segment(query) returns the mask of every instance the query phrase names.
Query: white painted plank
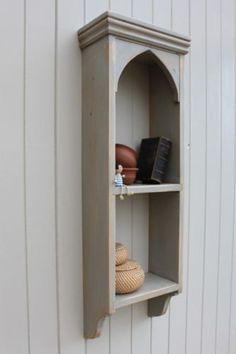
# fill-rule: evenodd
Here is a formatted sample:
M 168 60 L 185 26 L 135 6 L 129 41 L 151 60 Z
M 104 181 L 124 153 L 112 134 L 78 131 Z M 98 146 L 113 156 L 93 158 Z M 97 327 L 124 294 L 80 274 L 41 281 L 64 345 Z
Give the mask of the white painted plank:
M 234 206 L 234 242 L 232 250 L 233 254 L 232 265 L 232 281 L 231 286 L 232 284 L 231 295 L 231 303 L 230 322 L 229 343 L 229 354 L 234 354 L 236 349 L 236 238 L 235 234 L 236 226 L 235 203 Z
M 132 0 L 132 16 L 147 23 L 152 23 L 152 0 Z
M 57 95 L 56 97 L 57 121 L 56 125 L 57 129 L 57 159 L 56 163 L 57 183 L 56 187 L 57 191 L 57 224 L 58 242 L 57 246 L 58 256 L 58 264 L 59 270 L 58 274 L 60 335 L 60 342 L 61 352 L 67 354 L 81 354 L 85 352 L 85 342 L 83 336 L 83 293 L 81 289 L 83 288 L 82 275 L 82 238 L 81 179 L 81 76 L 81 55 L 76 34 L 77 30 L 84 24 L 83 11 L 83 0 L 59 0 L 57 7 Z
M 166 314 L 162 316 L 158 317 L 153 317 L 151 321 L 152 321 L 151 326 L 151 353 L 158 353 L 167 354 L 169 346 L 169 308 Z M 166 29 L 171 30 L 171 0 L 153 0 L 153 24 Z
M 168 309 L 166 314 L 161 316 L 161 317 L 152 318 L 151 329 L 152 336 L 151 337 L 151 353 L 157 353 L 166 354 L 168 353 L 169 343 L 168 339 L 169 329 L 169 313 L 170 309 Z
M 191 35 L 192 39 L 191 56 L 191 147 L 191 155 L 190 176 L 191 180 L 190 197 L 190 218 L 189 241 L 188 285 L 187 312 L 187 318 L 186 349 L 187 353 L 195 354 L 199 354 L 201 349 L 202 305 L 203 269 L 204 250 L 205 214 L 205 169 L 206 163 L 205 159 L 206 149 L 206 86 L 205 79 L 206 75 L 205 58 L 205 0 L 191 1 Z
M 111 6 L 111 11 L 114 12 L 127 16 L 131 16 L 132 11 L 131 0 L 110 0 Z
M 98 16 L 109 9 L 109 0 L 101 0 L 97 1 L 91 0 L 86 0 L 85 3 L 85 7 L 84 11 L 85 15 L 85 21 L 86 23 L 94 19 L 94 18 Z
M 207 128 L 206 173 L 207 177 L 206 186 L 206 215 L 205 238 L 204 265 L 203 300 L 202 309 L 202 353 L 206 354 L 215 352 L 215 345 L 216 335 L 215 331 L 217 298 L 217 280 L 219 236 L 220 205 L 221 161 L 221 67 L 220 22 L 220 1 L 208 0 L 207 5 L 207 71 L 206 75 L 207 83 Z
M 144 302 L 139 304 L 133 305 L 133 313 L 132 320 L 133 324 L 132 329 L 132 353 L 138 354 L 149 353 L 151 352 L 151 343 L 150 339 L 151 335 L 151 319 L 147 315 L 148 310 L 147 306 L 147 302 Z
M 171 14 L 172 12 L 171 21 L 171 29 L 175 32 L 185 35 L 189 36 L 189 0 L 172 0 L 172 9 Z
M 58 354 L 58 349 L 57 296 L 56 287 L 55 220 L 55 175 L 54 166 L 55 162 L 54 119 L 55 110 L 54 103 L 54 86 L 55 24 L 55 1 L 33 1 L 27 2 L 26 21 L 26 117 L 25 121 L 26 153 L 26 181 L 27 185 L 26 196 L 28 247 L 29 287 L 30 342 L 32 354 Z
M 229 330 L 230 308 L 231 286 L 232 247 L 233 226 L 234 208 L 234 194 L 233 192 L 235 179 L 234 172 L 234 164 L 235 134 L 234 136 L 235 126 L 235 114 L 234 110 L 235 104 L 235 75 L 234 66 L 235 62 L 234 53 L 234 1 L 229 0 L 222 2 L 222 94 L 222 153 L 221 208 L 220 233 L 220 249 L 219 272 L 217 314 L 216 343 L 216 354 L 224 354 L 228 353 L 229 348 Z
M 101 336 L 94 339 L 90 339 L 86 340 L 86 354 L 103 354 L 110 353 L 110 339 L 109 341 L 110 335 L 110 318 L 106 318 L 104 322 L 101 334 Z
M 131 354 L 132 352 L 131 342 L 132 316 L 131 311 L 132 313 L 132 308 L 130 305 L 129 307 L 120 309 L 111 317 L 111 321 L 110 344 L 110 354 Z
M 27 297 L 26 270 L 25 233 L 24 194 L 24 73 L 24 1 L 6 1 L 1 3 L 0 22 L 1 56 L 0 75 L 0 158 L 1 162 L 0 173 L 0 227 L 1 231 L 0 236 L 0 306 L 0 352 L 12 354 L 28 354 Z
M 189 100 L 190 96 L 190 54 L 185 57 L 184 62 L 183 89 L 183 133 L 182 133 L 184 152 L 183 179 L 183 261 L 183 293 L 172 298 L 170 304 L 170 322 L 169 345 L 169 354 L 181 354 L 185 352 L 186 324 L 186 310 L 187 288 L 188 256 L 189 226 L 189 198 L 190 178 L 189 174 L 190 162 L 190 119 L 191 121 L 190 112 L 190 104 Z M 176 2 L 172 3 L 172 8 L 173 30 L 179 32 L 189 35 L 189 23 L 188 2 L 182 0 L 178 2 L 178 6 L 175 6 Z M 182 12 L 186 14 L 186 16 L 182 16 Z
M 172 12 L 171 5 L 171 0 L 153 0 L 153 24 L 157 25 L 159 27 L 170 30 L 171 28 L 171 17 L 172 19 L 171 10 Z

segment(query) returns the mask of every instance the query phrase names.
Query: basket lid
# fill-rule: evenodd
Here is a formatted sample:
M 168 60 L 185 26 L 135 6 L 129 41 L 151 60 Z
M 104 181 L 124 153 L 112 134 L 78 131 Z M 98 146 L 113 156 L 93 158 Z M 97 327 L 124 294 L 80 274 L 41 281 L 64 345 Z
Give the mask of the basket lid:
M 135 269 L 140 268 L 140 266 L 136 261 L 132 260 L 129 260 L 125 262 L 125 263 L 118 266 L 116 266 L 116 271 L 119 272 L 123 271 L 127 271 Z
M 116 243 L 116 251 L 120 251 L 126 249 L 124 245 L 120 243 Z

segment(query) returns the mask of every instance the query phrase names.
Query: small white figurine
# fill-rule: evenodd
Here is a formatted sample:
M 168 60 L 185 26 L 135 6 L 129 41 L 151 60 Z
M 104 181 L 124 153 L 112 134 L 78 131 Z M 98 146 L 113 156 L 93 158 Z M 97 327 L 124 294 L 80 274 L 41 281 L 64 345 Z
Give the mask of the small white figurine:
M 124 185 L 123 180 L 123 179 L 125 176 L 126 175 L 122 175 L 123 168 L 122 165 L 118 165 L 118 167 L 116 171 L 115 180 L 114 178 L 115 186 L 118 187 L 122 187 Z
M 124 198 L 123 193 L 123 189 L 122 187 L 124 186 L 123 179 L 125 176 L 126 175 L 122 175 L 123 168 L 122 165 L 118 165 L 118 167 L 116 171 L 114 182 L 116 187 L 121 187 L 121 191 L 120 198 L 122 201 Z

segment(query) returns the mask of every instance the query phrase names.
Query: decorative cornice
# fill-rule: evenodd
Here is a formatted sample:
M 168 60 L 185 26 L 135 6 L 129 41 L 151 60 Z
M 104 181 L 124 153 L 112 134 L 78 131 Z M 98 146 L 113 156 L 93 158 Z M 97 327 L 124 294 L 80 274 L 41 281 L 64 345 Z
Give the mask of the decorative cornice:
M 108 34 L 124 40 L 129 41 L 156 48 L 161 48 L 180 54 L 186 54 L 190 45 L 190 38 L 173 32 L 161 29 L 155 26 L 144 23 L 135 19 L 119 15 L 109 11 L 104 13 L 80 29 L 78 33 L 78 36 L 81 48 L 84 48 L 97 41 Z

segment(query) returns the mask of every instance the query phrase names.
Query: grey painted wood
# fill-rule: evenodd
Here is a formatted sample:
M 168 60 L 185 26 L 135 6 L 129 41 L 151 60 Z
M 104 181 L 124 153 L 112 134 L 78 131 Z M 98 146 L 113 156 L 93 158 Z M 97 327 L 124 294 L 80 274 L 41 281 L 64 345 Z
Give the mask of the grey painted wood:
M 129 195 L 137 194 L 156 193 L 169 192 L 180 191 L 181 189 L 181 185 L 179 184 L 164 183 L 160 185 L 150 185 L 138 184 L 121 187 L 113 187 L 113 194 L 116 195 L 120 195 L 121 193 Z
M 225 248 L 219 250 L 219 217 L 222 211 L 227 214 L 228 203 L 221 203 L 220 195 L 224 196 L 227 183 L 221 181 L 221 162 L 230 147 L 220 143 L 223 129 L 234 130 L 234 120 L 230 116 L 235 113 L 235 107 L 225 89 L 221 92 L 221 81 L 234 80 L 234 74 L 228 63 L 232 61 L 232 54 L 228 47 L 234 47 L 232 20 L 235 26 L 235 13 L 231 8 L 232 2 L 224 1 L 154 0 L 150 2 L 138 1 L 110 0 L 110 7 L 125 15 L 131 16 L 132 12 L 140 18 L 153 16 L 152 23 L 164 28 L 188 35 L 192 31 L 194 35 L 193 46 L 200 48 L 201 56 L 198 49 L 193 49 L 190 56 L 185 58 L 184 101 L 184 143 L 185 149 L 183 194 L 184 198 L 184 221 L 183 294 L 173 297 L 166 315 L 151 318 L 147 317 L 146 301 L 121 309 L 104 324 L 104 330 L 100 339 L 85 342 L 82 337 L 83 321 L 82 298 L 83 294 L 82 275 L 82 256 L 81 241 L 82 237 L 81 172 L 80 160 L 81 152 L 81 60 L 76 35 L 77 28 L 82 25 L 81 18 L 89 19 L 109 8 L 109 1 L 90 1 L 61 0 L 52 3 L 56 14 L 50 18 L 57 44 L 56 54 L 52 56 L 52 48 L 45 39 L 43 48 L 45 59 L 38 67 L 37 74 L 31 79 L 34 87 L 45 77 L 45 69 L 51 77 L 51 69 L 47 65 L 48 61 L 55 60 L 58 67 L 53 85 L 55 85 L 57 118 L 55 157 L 51 163 L 58 161 L 56 170 L 57 186 L 57 230 L 59 276 L 57 280 L 59 300 L 58 313 L 60 320 L 60 329 L 58 333 L 58 353 L 69 354 L 81 353 L 98 354 L 138 353 L 185 354 L 200 353 L 207 354 L 217 351 L 226 350 L 229 342 L 230 354 L 236 353 L 236 294 L 235 241 L 231 251 L 235 253 L 232 262 L 223 262 L 229 252 L 229 235 L 235 236 L 234 213 L 230 212 L 230 217 L 223 225 L 221 241 Z M 31 41 L 38 37 L 38 31 L 33 27 L 24 29 L 25 15 L 29 14 L 30 1 L 2 1 L 0 18 L 1 36 L 1 131 L 0 147 L 1 161 L 0 182 L 1 196 L 1 266 L 1 324 L 0 339 L 1 353 L 28 354 L 28 343 L 34 348 L 38 346 L 38 337 L 30 334 L 36 330 L 27 321 L 27 284 L 26 277 L 24 225 L 40 215 L 34 211 L 29 216 L 21 209 L 25 202 L 24 194 L 33 192 L 39 204 L 43 203 L 46 194 L 51 194 L 56 182 L 49 185 L 45 179 L 31 188 L 23 177 L 24 171 L 23 150 L 32 155 L 36 145 L 24 143 L 23 135 L 28 123 L 24 124 L 23 102 L 30 100 L 33 108 L 32 116 L 40 110 L 37 95 L 28 97 L 28 93 L 24 94 L 25 77 L 32 74 L 30 62 L 23 63 L 25 54 L 31 51 L 29 46 L 24 47 L 24 37 L 31 37 Z M 35 5 L 36 19 L 44 23 L 44 13 L 51 13 L 52 1 L 44 1 Z M 130 246 L 134 257 L 141 257 L 143 245 L 147 243 L 141 240 L 141 231 L 136 242 Z M 39 332 L 45 325 L 46 318 L 40 315 L 40 307 L 35 306 L 34 316 L 38 316 Z M 44 274 L 44 287 L 51 289 L 51 271 Z M 136 209 L 139 226 L 143 223 L 139 210 L 140 204 L 129 199 Z M 38 267 L 43 269 L 44 252 L 37 256 Z M 198 81 L 206 82 L 206 92 L 195 87 Z M 35 291 L 30 301 L 37 305 L 40 293 Z M 50 343 L 48 333 L 40 333 L 43 343 Z M 134 240 L 137 234 L 137 226 L 131 224 L 131 234 Z M 31 248 L 37 248 L 39 241 L 37 237 L 32 240 Z M 229 113 L 221 115 L 221 105 L 226 105 Z M 234 197 L 233 187 L 227 198 L 231 204 Z M 51 237 L 45 239 L 45 249 L 51 246 Z M 35 52 L 34 61 L 42 55 L 42 49 Z M 42 163 L 40 153 L 35 159 L 35 165 Z M 30 131 L 38 123 L 32 117 Z M 216 327 L 217 317 L 220 324 L 217 333 L 218 339 L 216 343 Z M 203 211 L 202 194 L 206 201 L 206 211 Z M 205 133 L 207 138 L 206 149 L 202 148 Z M 206 170 L 201 162 L 206 153 Z M 50 354 L 52 349 L 49 345 L 43 352 Z M 202 243 L 202 229 L 205 229 L 205 242 Z M 227 166 L 227 171 L 235 164 L 231 161 Z M 218 286 L 218 268 L 222 269 Z M 47 102 L 55 102 L 51 94 Z M 42 90 L 52 90 L 46 84 Z M 43 124 L 48 125 L 43 118 L 38 120 Z M 45 228 L 40 226 L 40 238 Z M 140 194 L 147 202 L 149 196 Z M 54 224 L 54 218 L 50 218 L 50 224 Z M 205 109 L 207 113 L 206 118 L 202 115 Z M 43 217 L 48 226 L 47 215 Z M 202 66 L 206 61 L 206 72 Z M 47 320 L 53 315 L 49 311 Z M 226 317 L 229 324 L 224 327 Z M 206 40 L 207 50 L 203 52 Z M 57 302 L 57 294 L 52 301 Z M 215 306 L 220 296 L 217 310 Z M 219 264 L 219 252 L 222 258 Z M 232 283 L 228 278 L 232 274 Z M 40 11 L 43 3 L 44 11 Z M 205 94 L 206 103 L 202 98 Z M 227 240 L 224 246 L 225 235 Z
M 117 39 L 116 42 L 116 60 L 115 83 L 116 87 L 115 88 L 117 91 L 119 80 L 123 71 L 128 63 L 133 59 L 139 55 L 143 53 L 143 56 L 140 56 L 139 60 L 135 61 L 144 64 L 149 62 L 153 64 L 158 64 L 163 71 L 171 86 L 175 101 L 179 101 L 179 90 L 180 86 L 179 67 L 179 55 L 167 51 L 161 50 L 154 48 L 134 43 L 130 46 L 129 42 L 124 41 Z
M 115 199 L 111 192 L 114 167 L 114 148 L 111 143 L 112 139 L 111 133 L 113 120 L 110 111 L 112 104 L 110 100 L 109 86 L 109 42 L 108 38 L 104 38 L 99 43 L 95 43 L 84 50 L 83 55 L 83 141 L 82 149 L 83 153 L 83 159 L 82 168 L 84 172 L 83 177 L 83 228 L 84 276 L 84 329 L 86 337 L 95 337 L 99 334 L 102 322 L 105 316 L 113 312 L 113 298 L 115 282 L 114 277 L 114 232 L 113 228 L 114 222 L 114 207 Z M 102 178 L 98 179 L 102 172 Z
M 78 32 L 83 58 L 83 224 L 84 282 L 84 332 L 86 338 L 94 338 L 100 334 L 102 322 L 106 316 L 113 313 L 116 307 L 114 258 L 115 240 L 115 220 L 117 229 L 119 217 L 115 209 L 115 191 L 113 187 L 115 159 L 115 128 L 122 139 L 121 143 L 125 143 L 122 135 L 125 127 L 127 131 L 127 144 L 137 149 L 142 138 L 148 136 L 165 135 L 173 141 L 173 152 L 167 175 L 167 181 L 180 183 L 180 165 L 182 150 L 180 141 L 181 121 L 179 105 L 182 67 L 181 57 L 175 53 L 186 54 L 189 43 L 188 39 L 169 32 L 160 31 L 156 28 L 118 16 L 108 12 L 84 27 Z M 131 217 L 134 218 L 134 210 L 141 211 L 140 216 L 149 212 L 150 225 L 145 234 L 144 250 L 149 248 L 149 255 L 140 256 L 140 260 L 147 264 L 147 269 L 156 275 L 164 277 L 177 283 L 174 290 L 167 287 L 160 289 L 157 281 L 155 293 L 148 277 L 144 292 L 127 300 L 127 305 L 160 295 L 160 305 L 155 305 L 155 312 L 148 311 L 150 315 L 162 314 L 168 302 L 163 300 L 162 295 L 181 289 L 181 232 L 180 224 L 182 209 L 181 200 L 175 191 L 181 189 L 179 185 L 163 186 L 147 186 L 146 191 L 154 193 L 156 197 L 150 197 L 150 203 L 145 197 L 142 208 L 136 208 L 136 199 L 131 200 Z M 132 107 L 120 104 L 126 98 L 125 93 L 128 86 L 139 97 L 138 101 L 132 101 Z M 132 27 L 134 43 L 122 43 L 121 39 L 132 39 L 127 33 L 127 24 Z M 150 37 L 155 35 L 155 51 L 149 50 L 150 41 L 145 36 Z M 132 113 L 130 122 L 124 113 L 127 108 Z M 115 25 L 119 24 L 119 31 L 113 32 L 111 25 Z M 132 61 L 129 52 L 130 48 L 136 54 Z M 158 197 L 159 191 L 166 192 L 163 197 Z M 172 47 L 178 43 L 183 49 Z M 172 53 L 163 51 L 167 46 Z M 103 178 L 99 179 L 100 171 L 103 171 Z M 137 241 L 129 236 L 133 245 Z M 120 73 L 122 77 L 117 76 L 117 67 Z M 157 40 L 161 36 L 162 44 Z M 96 257 L 98 251 L 101 257 Z M 89 173 L 92 165 L 93 172 Z M 145 185 L 141 190 L 145 192 Z M 118 238 L 121 233 L 119 227 Z M 140 33 L 144 36 L 141 40 Z M 109 36 L 105 36 L 109 30 Z M 144 48 L 144 38 L 146 43 Z
M 171 295 L 167 293 L 168 294 L 161 295 L 161 296 L 157 298 L 157 297 L 148 301 L 148 312 L 149 316 L 158 316 L 163 315 L 167 312 L 171 297 Z M 172 295 L 173 297 L 173 294 Z
M 145 273 L 145 281 L 142 287 L 135 292 L 130 294 L 120 295 L 116 295 L 115 306 L 116 309 L 132 304 L 150 299 L 158 296 L 162 296 L 164 294 L 168 294 L 173 292 L 178 291 L 179 287 L 178 284 L 156 275 L 151 273 Z M 151 311 L 149 315 L 152 315 Z
M 59 245 L 57 253 L 58 267 L 51 265 L 59 274 L 57 281 L 58 292 L 53 299 L 55 304 L 59 297 L 58 315 L 59 320 L 58 343 L 58 353 L 69 354 L 87 353 L 92 354 L 136 353 L 187 354 L 198 353 L 208 354 L 227 349 L 229 339 L 230 354 L 236 354 L 236 251 L 234 242 L 232 267 L 224 261 L 225 253 L 229 254 L 228 238 L 223 251 L 219 247 L 219 216 L 224 209 L 227 214 L 228 203 L 221 203 L 220 194 L 224 196 L 227 183 L 221 181 L 221 161 L 227 151 L 232 154 L 232 142 L 228 145 L 221 145 L 221 135 L 224 129 L 234 130 L 234 120 L 228 118 L 235 113 L 235 105 L 228 101 L 232 90 L 221 89 L 221 80 L 235 80 L 231 64 L 232 54 L 229 48 L 234 48 L 232 19 L 235 25 L 235 15 L 230 1 L 153 0 L 152 5 L 144 0 L 79 1 L 75 0 L 59 0 L 38 2 L 35 10 L 42 24 L 45 16 L 37 8 L 43 6 L 47 17 L 54 5 L 55 15 L 51 19 L 57 44 L 55 55 L 45 39 L 43 51 L 57 62 L 57 71 L 54 79 L 56 102 L 52 96 L 43 103 L 48 106 L 54 102 L 56 108 L 55 155 L 51 163 L 56 164 L 57 194 L 57 241 Z M 193 32 L 195 49 L 185 58 L 184 119 L 184 144 L 186 158 L 184 162 L 184 222 L 183 293 L 173 297 L 166 315 L 151 318 L 147 317 L 146 301 L 119 310 L 111 318 L 111 325 L 105 321 L 102 336 L 96 340 L 85 341 L 82 337 L 83 319 L 82 298 L 83 294 L 82 275 L 83 270 L 81 242 L 82 238 L 81 171 L 80 161 L 81 151 L 81 56 L 75 32 L 83 23 L 83 17 L 89 19 L 109 8 L 109 2 L 114 10 L 130 17 L 133 13 L 141 18 L 143 7 L 148 4 L 144 12 L 145 19 L 151 11 L 154 19 L 147 21 L 166 29 L 189 35 Z M 29 74 L 35 66 L 35 62 L 27 61 L 24 66 L 24 57 L 29 48 L 24 46 L 24 37 L 37 38 L 39 34 L 35 27 L 24 29 L 25 16 L 29 13 L 29 1 L 2 1 L 0 16 L 1 38 L 1 126 L 0 135 L 1 170 L 0 174 L 1 204 L 0 228 L 1 232 L 1 318 L 0 353 L 28 354 L 28 344 L 37 347 L 37 336 L 31 336 L 31 322 L 27 323 L 27 287 L 26 274 L 31 265 L 26 266 L 24 219 L 29 223 L 38 218 L 40 213 L 33 212 L 29 215 L 24 213 L 25 195 L 30 191 L 27 179 L 23 184 L 25 170 L 23 153 L 32 156 L 35 144 L 25 144 L 23 136 L 25 128 L 23 111 L 24 101 L 30 100 L 34 112 L 40 110 L 37 97 L 24 92 L 24 69 Z M 41 201 L 47 194 L 51 194 L 56 182 L 49 185 L 44 179 L 39 190 L 37 183 L 33 187 L 37 199 Z M 139 233 L 139 242 L 130 245 L 134 257 L 141 257 L 143 244 Z M 223 226 L 222 241 L 232 233 L 235 240 L 235 217 L 230 214 L 232 228 L 230 232 Z M 52 223 L 52 219 L 44 216 L 37 240 Z M 51 354 L 52 349 L 46 331 L 41 337 L 45 344 L 43 353 Z M 33 92 L 43 79 L 40 69 L 31 81 Z M 48 319 L 50 323 L 52 314 L 49 310 L 47 317 L 37 316 L 40 330 Z M 41 311 L 37 307 L 39 292 L 35 291 L 30 300 L 36 306 L 34 317 Z M 51 272 L 44 272 L 44 287 L 51 288 Z M 44 252 L 37 257 L 38 266 L 43 270 Z M 232 273 L 232 295 L 229 301 L 229 277 Z M 206 84 L 206 90 L 195 87 L 199 81 Z M 228 198 L 230 205 L 235 194 L 232 188 Z M 232 44 L 222 45 L 222 40 L 231 38 Z M 42 49 L 35 52 L 35 61 L 42 55 Z M 221 115 L 221 105 L 228 108 L 228 113 Z M 45 242 L 45 249 L 51 246 L 50 236 Z M 135 241 L 136 229 L 131 225 L 131 232 Z M 202 194 L 206 201 L 206 211 L 203 211 Z M 219 266 L 221 270 L 220 285 L 217 284 Z M 206 132 L 206 149 L 201 147 Z M 216 343 L 216 324 L 218 320 L 220 325 L 217 331 L 218 339 Z M 40 63 L 48 73 L 46 61 Z M 205 223 L 205 242 L 201 243 Z M 221 293 L 217 312 L 216 307 L 220 289 Z M 34 137 L 31 133 L 27 135 L 33 143 Z M 148 195 L 139 194 L 141 198 L 148 199 Z M 227 170 L 235 164 L 231 162 L 227 166 Z M 138 211 L 140 226 L 143 221 Z M 40 155 L 35 162 L 41 164 Z M 224 326 L 226 317 L 230 325 Z M 206 156 L 206 165 L 201 159 Z M 219 263 L 219 252 L 223 257 Z M 231 304 L 230 319 L 228 308 Z M 207 51 L 203 50 L 207 41 Z M 206 61 L 206 71 L 202 65 Z M 206 94 L 206 102 L 201 98 Z M 140 208 L 135 201 L 135 209 Z M 131 99 L 129 94 L 124 101 Z
M 180 267 L 181 259 L 179 259 L 180 251 L 180 239 L 182 235 L 179 234 L 179 216 L 180 212 L 179 207 L 179 192 L 174 192 L 172 193 L 162 193 L 150 195 L 150 232 L 149 255 L 149 271 L 173 281 L 177 283 L 181 283 L 181 269 Z
M 152 66 L 151 71 L 151 98 L 150 103 L 151 107 L 150 111 L 151 113 L 151 117 L 150 121 L 151 123 L 150 130 L 151 136 L 155 136 L 162 135 L 167 137 L 171 140 L 172 144 L 171 148 L 171 152 L 166 179 L 169 182 L 176 183 L 180 183 L 180 158 L 181 146 L 180 135 L 181 127 L 180 125 L 182 121 L 180 115 L 180 106 L 173 99 L 173 93 L 170 89 L 170 86 L 167 81 L 165 76 L 157 66 Z
M 79 40 L 82 49 L 87 46 L 109 34 L 135 43 L 144 44 L 156 48 L 161 48 L 179 54 L 186 54 L 190 45 L 190 40 L 188 37 L 158 28 L 149 24 L 123 16 L 108 11 L 96 18 L 79 30 Z

